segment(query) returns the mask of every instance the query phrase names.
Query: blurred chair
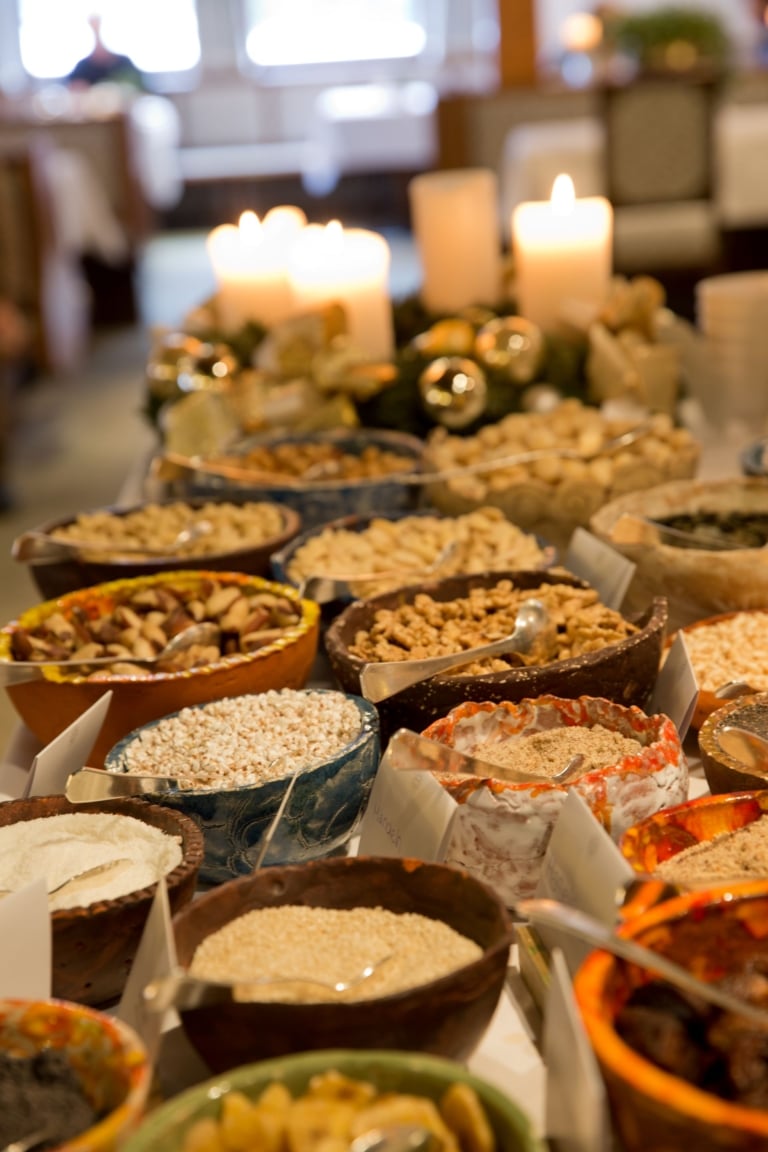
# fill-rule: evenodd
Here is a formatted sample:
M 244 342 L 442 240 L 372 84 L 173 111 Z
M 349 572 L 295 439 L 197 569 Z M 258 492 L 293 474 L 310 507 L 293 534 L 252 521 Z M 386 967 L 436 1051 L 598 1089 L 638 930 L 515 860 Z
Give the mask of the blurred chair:
M 720 223 L 714 198 L 713 125 L 719 90 L 717 77 L 672 74 L 637 77 L 629 84 L 604 86 L 599 93 L 599 109 L 604 135 L 604 190 L 614 207 L 614 262 L 617 272 L 630 273 L 680 269 L 693 274 L 710 272 L 718 266 L 722 245 Z

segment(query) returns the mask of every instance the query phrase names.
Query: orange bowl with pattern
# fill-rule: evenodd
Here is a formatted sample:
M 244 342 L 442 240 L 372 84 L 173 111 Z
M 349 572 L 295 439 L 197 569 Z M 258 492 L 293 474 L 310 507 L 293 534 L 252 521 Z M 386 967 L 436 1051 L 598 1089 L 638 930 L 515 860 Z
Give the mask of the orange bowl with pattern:
M 737 1046 L 744 1055 L 746 1045 L 753 1054 L 752 1099 L 763 1103 L 745 1103 L 744 1086 L 724 1085 L 722 1074 L 703 1087 L 698 1076 L 680 1074 L 676 1062 L 665 1069 L 654 1051 L 637 1043 L 637 1029 L 631 1045 L 626 1031 L 620 1029 L 620 1014 L 634 993 L 647 1002 L 653 997 L 657 1025 L 664 1017 L 659 1007 L 673 995 L 668 985 L 652 986 L 656 978 L 649 972 L 600 950 L 590 953 L 574 978 L 574 991 L 579 1011 L 604 1079 L 618 1141 L 624 1152 L 639 1152 L 663 1148 L 667 1152 L 753 1152 L 768 1147 L 768 1109 L 765 1105 L 765 1042 L 765 1031 L 716 1011 L 714 1016 L 703 1015 L 690 1001 L 681 1018 L 690 1022 L 690 1029 L 681 1030 L 673 1019 L 672 1026 L 681 1050 L 693 1056 L 700 1051 L 704 1064 L 713 1059 L 730 1062 Z M 768 881 L 762 879 L 733 889 L 726 887 L 688 893 L 663 902 L 621 924 L 617 932 L 659 952 L 707 982 L 739 980 L 741 993 L 750 997 L 745 982 L 764 968 L 768 933 Z M 705 1042 L 691 1048 L 705 1025 Z M 717 1043 L 717 1029 L 721 1028 L 725 1046 Z
M 83 1096 L 98 1117 L 95 1123 L 77 1134 L 67 1135 L 66 1112 L 60 1109 L 50 1118 L 54 1133 L 52 1139 L 58 1152 L 116 1152 L 143 1118 L 151 1083 L 152 1069 L 145 1046 L 135 1032 L 118 1018 L 72 1002 L 50 999 L 0 999 L 0 1053 L 28 1060 L 47 1049 L 63 1054 L 76 1079 Z M 27 1117 L 27 1121 L 12 1139 L 16 1139 L 29 1132 L 28 1121 L 37 1129 L 47 1118 L 36 1113 Z M 10 1119 L 5 1115 L 4 1128 Z
M 64 665 L 43 667 L 39 678 L 5 688 L 21 719 L 39 740 L 47 744 L 108 691 L 112 692 L 109 710 L 88 762 L 100 767 L 107 753 L 120 738 L 139 726 L 190 705 L 279 687 L 302 688 L 308 679 L 319 644 L 319 606 L 301 598 L 296 589 L 243 573 L 183 570 L 103 583 L 34 606 L 0 630 L 0 661 L 13 661 L 14 633 L 37 628 L 56 612 L 71 620 L 81 613 L 92 619 L 109 612 L 134 594 L 154 589 L 174 588 L 191 597 L 209 585 L 238 588 L 245 593 L 273 593 L 297 606 L 298 622 L 284 628 L 277 638 L 254 651 L 232 655 L 179 672 L 154 672 L 146 676 L 117 675 L 104 671 L 95 678 L 69 673 Z
M 471 756 L 475 754 L 492 763 L 491 745 L 557 728 L 601 726 L 639 742 L 637 752 L 559 784 L 542 775 L 541 782 L 521 783 L 481 776 L 442 775 L 439 780 L 458 805 L 447 850 L 446 862 L 466 869 L 487 883 L 510 905 L 535 893 L 552 830 L 570 789 L 578 791 L 615 840 L 640 819 L 685 799 L 688 786 L 688 765 L 674 724 L 666 715 L 648 715 L 636 707 L 625 707 L 601 698 L 581 697 L 571 700 L 547 695 L 518 702 L 463 703 L 425 729 L 424 735 Z

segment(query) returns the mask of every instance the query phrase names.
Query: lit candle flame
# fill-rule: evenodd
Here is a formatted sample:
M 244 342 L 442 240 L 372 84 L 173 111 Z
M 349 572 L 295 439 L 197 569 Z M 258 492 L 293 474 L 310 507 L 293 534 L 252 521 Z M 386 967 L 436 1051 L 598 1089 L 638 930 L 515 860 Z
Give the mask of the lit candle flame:
M 257 214 L 251 210 L 246 210 L 241 215 L 239 219 L 239 228 L 242 239 L 249 244 L 256 244 L 260 242 L 262 238 L 262 225 Z
M 575 191 L 573 182 L 570 176 L 566 174 L 560 174 L 556 178 L 553 185 L 551 197 L 551 206 L 553 214 L 560 216 L 567 216 L 572 214 L 575 206 Z

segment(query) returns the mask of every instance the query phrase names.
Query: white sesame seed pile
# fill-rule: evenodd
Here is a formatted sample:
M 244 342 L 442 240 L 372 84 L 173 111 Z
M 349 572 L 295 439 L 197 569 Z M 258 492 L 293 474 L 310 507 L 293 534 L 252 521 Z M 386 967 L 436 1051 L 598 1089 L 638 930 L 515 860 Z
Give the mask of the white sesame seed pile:
M 126 746 L 120 766 L 132 774 L 161 774 L 177 777 L 181 789 L 231 788 L 262 783 L 285 776 L 316 761 L 327 761 L 355 738 L 361 729 L 361 715 L 355 702 L 339 691 L 316 692 L 285 689 L 220 700 L 198 707 L 189 707 L 144 729 Z

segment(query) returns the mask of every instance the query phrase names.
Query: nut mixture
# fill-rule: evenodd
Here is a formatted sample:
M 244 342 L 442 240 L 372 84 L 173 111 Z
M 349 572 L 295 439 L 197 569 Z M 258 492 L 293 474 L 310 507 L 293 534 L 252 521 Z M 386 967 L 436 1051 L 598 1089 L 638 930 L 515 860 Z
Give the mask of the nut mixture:
M 739 612 L 725 619 L 684 630 L 686 647 L 701 691 L 712 692 L 730 681 L 744 682 L 760 691 L 768 691 L 768 612 Z
M 546 564 L 546 554 L 533 536 L 525 533 L 497 508 L 485 507 L 455 518 L 432 515 L 406 516 L 396 519 L 376 518 L 360 531 L 339 527 L 327 526 L 296 549 L 287 569 L 290 579 L 297 584 L 311 575 L 349 579 L 354 576 L 380 574 L 378 579 L 365 580 L 364 595 L 369 596 L 404 585 L 429 568 L 429 575 L 482 572 L 503 568 L 536 569 Z M 438 559 L 449 545 L 451 551 L 442 559 Z M 352 592 L 356 592 L 355 581 L 351 580 Z
M 367 445 L 358 453 L 347 451 L 337 445 L 319 442 L 293 442 L 272 446 L 256 446 L 241 455 L 225 454 L 209 458 L 207 464 L 233 466 L 244 472 L 271 473 L 276 482 L 285 479 L 301 481 L 350 480 L 368 480 L 386 476 L 393 473 L 413 470 L 415 461 L 412 457 L 381 448 L 376 445 Z
M 187 557 L 211 555 L 258 545 L 280 534 L 284 526 L 284 517 L 280 506 L 266 502 L 249 502 L 241 505 L 229 502 L 211 502 L 195 507 L 181 501 L 170 504 L 150 503 L 141 508 L 120 514 L 103 510 L 82 513 L 69 524 L 54 528 L 50 534 L 54 539 L 92 545 L 98 549 L 98 559 L 108 559 L 127 548 L 133 557 L 143 549 L 150 549 L 152 554 L 165 551 L 170 555 Z M 178 542 L 179 533 L 192 530 L 190 539 Z
M 624 639 L 638 631 L 637 626 L 601 603 L 595 590 L 562 584 L 543 584 L 535 589 L 517 589 L 510 580 L 502 580 L 492 587 L 472 589 L 466 597 L 440 602 L 425 593 L 417 594 L 412 603 L 377 610 L 371 628 L 358 630 L 349 652 L 367 662 L 380 661 L 414 660 L 458 652 L 505 637 L 514 630 L 517 612 L 525 600 L 536 598 L 544 604 L 555 627 L 555 635 L 541 634 L 527 653 L 513 652 L 463 665 L 460 674 L 483 674 L 507 670 L 511 667 L 548 663 L 595 651 Z
M 128 591 L 105 605 L 104 610 L 76 604 L 69 611 L 55 610 L 33 629 L 15 628 L 10 639 L 14 660 L 60 661 L 65 671 L 67 660 L 85 661 L 112 656 L 115 662 L 91 671 L 80 667 L 76 673 L 90 679 L 114 676 L 149 677 L 155 671 L 167 673 L 183 671 L 236 654 L 253 652 L 277 640 L 301 621 L 301 605 L 275 591 L 206 578 L 189 587 L 171 582 Z M 218 626 L 218 642 L 211 644 L 195 644 L 147 667 L 132 661 L 155 657 L 173 637 L 194 624 L 208 621 Z
M 230 788 L 258 784 L 281 778 L 316 761 L 327 761 L 354 739 L 361 730 L 361 718 L 356 703 L 340 691 L 315 692 L 285 689 L 215 701 L 197 708 L 187 708 L 144 729 L 123 748 L 119 768 L 132 774 L 157 773 L 158 769 L 178 779 L 180 788 L 193 789 L 220 787 Z

